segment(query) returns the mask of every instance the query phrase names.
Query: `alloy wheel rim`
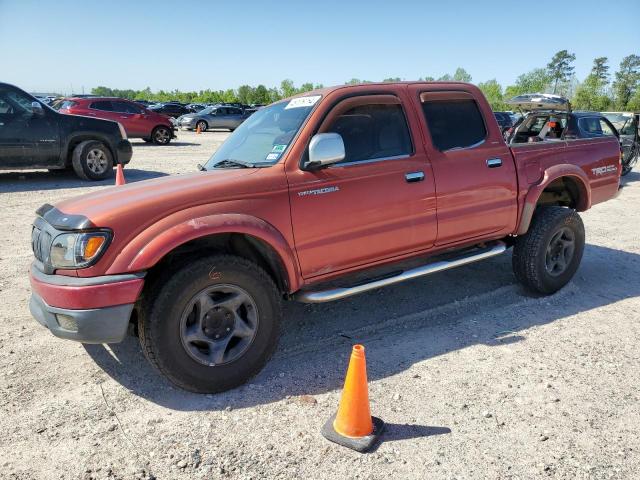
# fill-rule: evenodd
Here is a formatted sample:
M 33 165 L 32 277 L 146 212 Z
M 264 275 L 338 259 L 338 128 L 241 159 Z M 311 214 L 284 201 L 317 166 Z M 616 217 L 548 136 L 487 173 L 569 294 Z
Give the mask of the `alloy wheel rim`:
M 169 133 L 166 129 L 162 128 L 161 128 L 156 131 L 155 137 L 156 139 L 159 143 L 166 143 L 169 138 Z
M 105 172 L 107 167 L 107 158 L 105 152 L 100 149 L 93 149 L 88 152 L 86 159 L 87 166 L 93 173 L 97 174 L 101 174 Z
M 567 269 L 572 261 L 575 250 L 575 236 L 573 231 L 567 227 L 563 227 L 553 235 L 546 249 L 545 262 L 546 271 L 551 275 L 555 277 L 564 273 Z
M 243 289 L 237 286 L 228 284 L 222 284 L 207 287 L 195 295 L 188 303 L 183 311 L 180 322 L 180 336 L 183 347 L 188 355 L 200 364 L 207 366 L 215 366 L 222 365 L 235 361 L 245 354 L 255 339 L 259 322 L 258 310 L 253 298 Z

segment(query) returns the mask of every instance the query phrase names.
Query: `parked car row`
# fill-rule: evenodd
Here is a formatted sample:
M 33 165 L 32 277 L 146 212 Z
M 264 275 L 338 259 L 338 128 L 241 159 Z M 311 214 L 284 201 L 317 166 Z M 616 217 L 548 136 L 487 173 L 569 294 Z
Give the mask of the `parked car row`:
M 207 107 L 196 113 L 191 113 L 180 116 L 177 120 L 177 126 L 183 129 L 190 130 L 194 130 L 198 129 L 203 132 L 215 128 L 223 128 L 233 131 L 254 112 L 236 107 L 219 105 L 221 106 L 215 106 Z
M 128 164 L 132 155 L 132 148 L 122 123 L 84 116 L 69 115 L 61 114 L 17 87 L 0 82 L 0 170 L 33 169 L 46 169 L 53 170 L 72 169 L 81 178 L 87 180 L 100 180 L 111 176 L 114 164 Z
M 54 107 L 60 113 L 86 116 L 110 120 L 120 123 L 126 131 L 128 138 L 141 138 L 145 141 L 160 145 L 166 145 L 175 137 L 173 125 L 167 117 L 150 109 L 146 109 L 135 102 L 115 97 L 71 97 L 60 102 Z

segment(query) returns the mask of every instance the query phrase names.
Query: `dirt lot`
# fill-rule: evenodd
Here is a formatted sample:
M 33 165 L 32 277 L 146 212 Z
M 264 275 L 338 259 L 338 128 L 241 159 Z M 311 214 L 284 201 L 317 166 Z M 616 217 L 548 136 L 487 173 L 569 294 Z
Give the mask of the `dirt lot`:
M 134 337 L 114 346 L 88 346 L 56 339 L 30 317 L 27 306 L 29 296 L 30 226 L 34 210 L 43 203 L 106 187 L 113 182 L 87 184 L 70 175 L 42 172 L 0 173 L 0 410 L 0 478 L 22 479 L 121 478 L 195 479 L 214 478 L 360 478 L 365 479 L 514 478 L 638 478 L 640 470 L 640 280 L 640 172 L 631 172 L 619 197 L 584 214 L 588 244 L 581 267 L 572 283 L 553 297 L 532 298 L 515 283 L 508 254 L 495 259 L 332 304 L 286 306 L 284 333 L 277 353 L 265 370 L 246 386 L 221 395 L 195 395 L 175 389 L 146 363 Z M 366 344 L 373 414 L 387 421 L 386 439 L 373 454 L 361 455 L 327 442 L 318 431 L 336 409 L 351 344 L 357 341 Z M 127 181 L 194 171 L 228 134 L 220 132 L 201 134 L 180 132 L 178 142 L 165 148 L 135 142 L 133 161 L 126 170 Z

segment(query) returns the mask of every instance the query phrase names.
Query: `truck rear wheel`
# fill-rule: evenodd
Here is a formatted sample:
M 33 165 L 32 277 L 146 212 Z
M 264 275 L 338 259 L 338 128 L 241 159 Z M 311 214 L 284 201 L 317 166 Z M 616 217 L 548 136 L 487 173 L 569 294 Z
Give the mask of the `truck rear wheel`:
M 110 150 L 101 142 L 93 140 L 88 140 L 82 142 L 75 147 L 72 154 L 72 166 L 77 176 L 85 180 L 102 180 L 107 178 L 112 174 L 113 166 L 113 159 Z
M 549 206 L 538 208 L 533 218 L 528 232 L 524 235 L 517 237 L 514 246 L 512 261 L 513 269 L 516 277 L 524 286 L 536 292 L 544 294 L 551 294 L 557 291 L 567 284 L 578 269 L 583 253 L 585 242 L 585 232 L 581 218 L 574 210 L 562 207 Z
M 228 255 L 217 255 L 196 260 L 181 269 L 160 285 L 150 288 L 153 294 L 148 298 L 139 315 L 139 333 L 142 349 L 149 361 L 174 383 L 182 388 L 199 393 L 213 393 L 228 390 L 244 383 L 262 369 L 274 351 L 279 337 L 281 318 L 281 297 L 271 277 L 257 265 L 242 258 Z

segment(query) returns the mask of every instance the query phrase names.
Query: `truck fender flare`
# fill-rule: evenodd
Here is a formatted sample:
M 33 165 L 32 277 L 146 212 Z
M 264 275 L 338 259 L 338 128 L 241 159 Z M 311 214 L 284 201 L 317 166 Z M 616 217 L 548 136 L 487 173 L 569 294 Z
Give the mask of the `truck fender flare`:
M 521 236 L 527 232 L 539 199 L 545 188 L 555 180 L 562 177 L 570 177 L 574 180 L 580 191 L 577 207 L 576 211 L 584 211 L 590 208 L 591 204 L 591 192 L 589 179 L 585 172 L 578 166 L 570 164 L 562 164 L 552 166 L 545 170 L 542 178 L 539 183 L 532 185 L 526 195 L 523 206 L 522 214 L 516 234 Z
M 272 248 L 277 254 L 286 276 L 285 282 L 293 292 L 299 287 L 299 271 L 294 253 L 283 235 L 271 224 L 259 218 L 244 214 L 214 214 L 209 216 L 199 217 L 182 222 L 159 232 L 137 252 L 128 252 L 125 258 L 116 259 L 111 268 L 116 267 L 123 260 L 127 262 L 126 271 L 145 271 L 157 264 L 161 259 L 176 248 L 192 240 L 217 234 L 245 234 L 260 240 Z

